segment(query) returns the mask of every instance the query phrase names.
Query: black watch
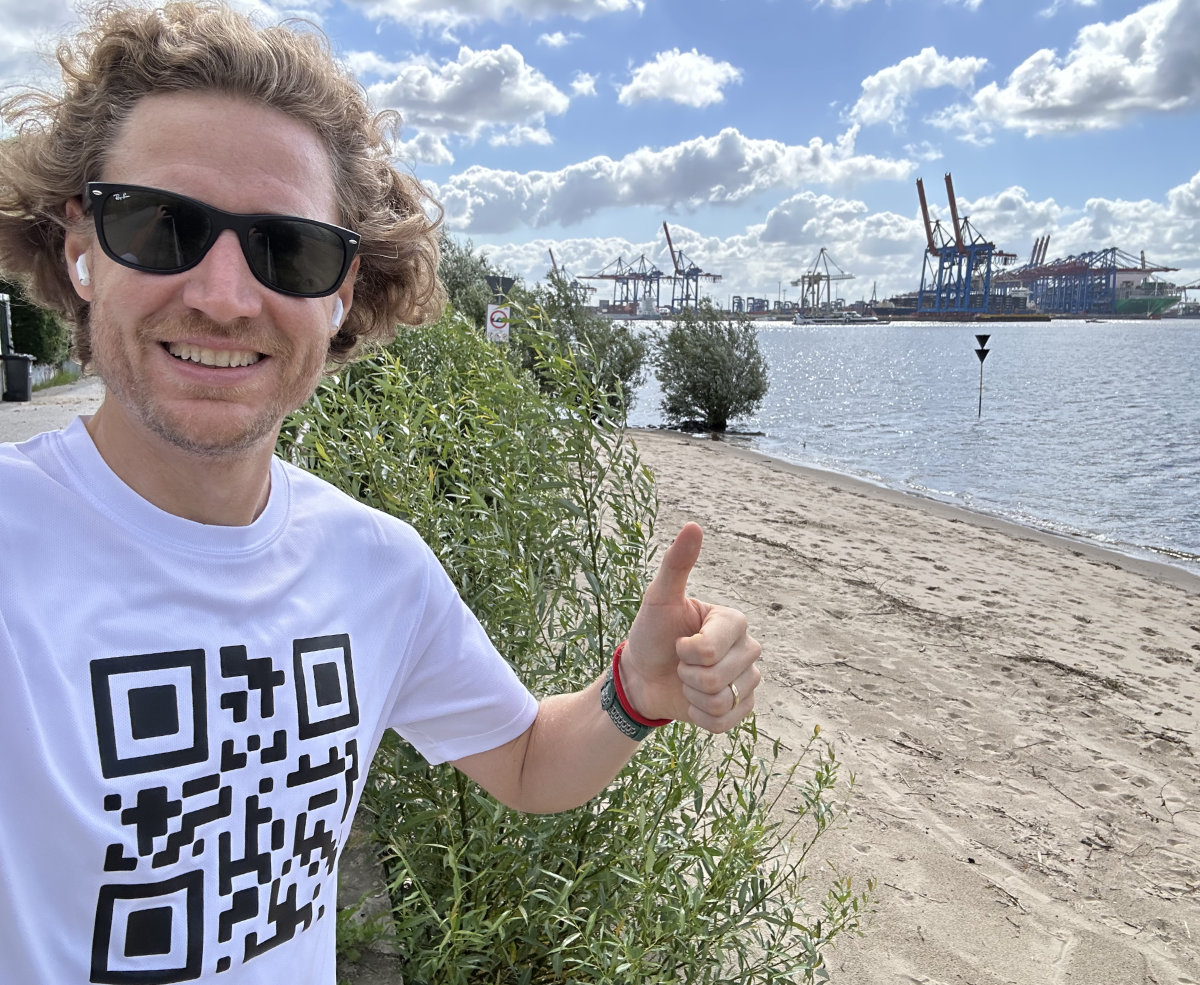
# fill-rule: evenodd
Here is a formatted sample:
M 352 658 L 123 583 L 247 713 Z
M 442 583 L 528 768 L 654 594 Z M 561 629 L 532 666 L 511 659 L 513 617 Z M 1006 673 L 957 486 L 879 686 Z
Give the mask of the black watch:
M 606 673 L 601 692 L 601 704 L 615 725 L 623 734 L 632 739 L 640 742 L 654 730 L 654 726 L 644 725 L 631 718 L 618 699 L 611 666 Z

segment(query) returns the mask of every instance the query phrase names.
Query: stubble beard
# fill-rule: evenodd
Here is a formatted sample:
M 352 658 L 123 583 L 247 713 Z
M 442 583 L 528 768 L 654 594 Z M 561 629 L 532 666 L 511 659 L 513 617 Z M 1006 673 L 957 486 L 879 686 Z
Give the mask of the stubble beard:
M 222 326 L 198 314 L 179 320 L 145 320 L 135 327 L 132 344 L 121 338 L 121 331 L 110 323 L 102 306 L 92 305 L 90 323 L 93 358 L 92 367 L 105 384 L 107 390 L 140 425 L 171 447 L 190 455 L 216 460 L 235 458 L 268 443 L 273 447 L 283 419 L 310 397 L 321 377 L 307 366 L 308 375 L 315 377 L 303 391 L 275 391 L 252 413 L 241 411 L 240 400 L 253 394 L 253 388 L 223 388 L 218 394 L 208 395 L 198 386 L 191 395 L 184 391 L 174 397 L 184 396 L 195 409 L 171 406 L 145 372 L 138 373 L 130 358 L 129 344 L 138 358 L 163 338 L 178 338 L 193 334 L 242 340 L 247 347 L 264 353 L 294 375 L 298 358 L 295 352 L 276 343 L 272 349 L 263 350 L 261 342 L 249 342 L 257 333 L 247 325 Z M 227 413 L 221 414 L 220 405 L 225 404 Z

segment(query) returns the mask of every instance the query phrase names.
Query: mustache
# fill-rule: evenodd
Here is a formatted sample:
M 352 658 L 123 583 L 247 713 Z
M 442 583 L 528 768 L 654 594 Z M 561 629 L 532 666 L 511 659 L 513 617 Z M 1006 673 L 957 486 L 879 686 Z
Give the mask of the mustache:
M 197 311 L 190 311 L 178 316 L 147 318 L 139 326 L 139 334 L 144 339 L 161 343 L 179 342 L 198 337 L 223 342 L 236 343 L 238 347 L 268 355 L 275 355 L 290 351 L 291 347 L 284 344 L 278 334 L 265 331 L 250 318 L 239 318 L 229 322 L 218 322 Z

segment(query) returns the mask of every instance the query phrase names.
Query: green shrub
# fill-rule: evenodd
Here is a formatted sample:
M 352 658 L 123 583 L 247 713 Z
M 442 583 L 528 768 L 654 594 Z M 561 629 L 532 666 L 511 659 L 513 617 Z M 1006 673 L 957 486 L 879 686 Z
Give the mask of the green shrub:
M 606 792 L 584 807 L 557 815 L 525 816 L 502 807 L 449 765 L 431 767 L 390 732 L 376 757 L 363 801 L 386 859 L 397 934 L 398 969 L 407 985 L 530 985 L 553 982 L 754 983 L 824 980 L 820 949 L 838 934 L 855 926 L 865 896 L 836 876 L 807 912 L 802 903 L 805 858 L 818 834 L 837 818 L 837 762 L 816 735 L 794 765 L 750 723 L 720 739 L 681 724 L 658 730 Z M 653 485 L 606 394 L 552 335 L 521 325 L 539 377 L 555 383 L 547 392 L 464 321 L 453 315 L 434 327 L 407 332 L 394 346 L 325 383 L 306 407 L 289 419 L 280 451 L 370 503 L 409 520 L 431 544 L 496 643 L 536 694 L 578 688 L 596 677 L 633 618 L 649 571 L 656 504 Z M 772 809 L 781 796 L 797 798 L 794 814 Z
M 0 280 L 0 292 L 10 296 L 11 334 L 14 352 L 32 355 L 37 364 L 58 365 L 67 358 L 69 346 L 69 331 L 53 314 L 28 302 L 18 285 Z
M 623 406 L 626 413 L 633 408 L 637 393 L 645 379 L 645 369 L 650 347 L 645 335 L 628 322 L 606 318 L 586 305 L 584 296 L 561 273 L 553 272 L 546 284 L 534 291 L 531 302 L 523 306 L 518 302 L 516 325 L 518 335 L 516 352 L 524 369 L 533 370 L 537 359 L 534 349 L 521 345 L 520 325 L 526 320 L 552 332 L 562 346 L 571 350 L 584 373 L 596 380 L 614 408 Z
M 659 340 L 655 361 L 658 379 L 664 396 L 661 407 L 670 423 L 697 422 L 708 431 L 726 431 L 729 421 L 753 413 L 760 405 L 768 390 L 767 365 L 758 345 L 756 329 L 746 315 L 722 313 L 705 300 L 695 309 L 686 309 L 678 314 L 667 333 Z
M 488 259 L 485 253 L 476 253 L 470 239 L 463 243 L 444 233 L 440 243 L 440 254 L 438 275 L 446 289 L 450 308 L 460 313 L 478 328 L 485 324 L 488 305 L 493 302 L 494 294 L 487 281 L 488 276 L 502 273 Z

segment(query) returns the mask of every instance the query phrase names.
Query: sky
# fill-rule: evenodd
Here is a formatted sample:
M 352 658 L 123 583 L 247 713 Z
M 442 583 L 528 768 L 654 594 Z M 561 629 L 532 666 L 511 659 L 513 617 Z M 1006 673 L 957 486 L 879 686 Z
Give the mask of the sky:
M 933 219 L 949 224 L 945 174 L 952 174 L 958 207 L 980 236 L 1026 263 L 1037 238 L 1050 235 L 1047 259 L 1114 247 L 1177 271 L 1160 275 L 1181 285 L 1200 281 L 1200 0 L 493 0 L 235 0 L 234 5 L 267 22 L 302 16 L 325 31 L 378 110 L 397 109 L 404 121 L 395 143 L 396 163 L 421 181 L 443 209 L 448 232 L 531 285 L 547 277 L 551 256 L 575 278 L 645 261 L 671 273 L 664 222 L 678 252 L 707 274 L 701 289 L 723 305 L 736 295 L 779 301 L 797 300 L 795 281 L 824 255 L 850 277 L 834 282 L 834 294 L 849 302 L 918 288 L 926 243 L 915 182 L 922 178 Z M 78 21 L 67 0 L 0 0 L 0 84 L 50 84 L 45 54 Z M 612 281 L 585 279 L 602 299 L 612 297 Z

